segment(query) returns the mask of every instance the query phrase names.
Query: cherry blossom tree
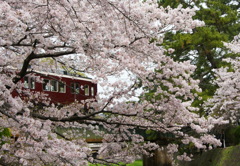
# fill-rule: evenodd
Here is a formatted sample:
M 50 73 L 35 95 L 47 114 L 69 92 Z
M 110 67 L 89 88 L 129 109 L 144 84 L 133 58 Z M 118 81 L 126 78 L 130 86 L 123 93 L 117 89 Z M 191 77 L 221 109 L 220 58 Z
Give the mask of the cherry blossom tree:
M 224 43 L 226 47 L 228 47 L 232 52 L 236 53 L 240 53 L 240 34 L 236 36 L 235 36 L 233 41 L 230 43 Z
M 218 76 L 217 80 L 215 81 L 216 83 L 219 87 L 216 92 L 212 99 L 208 100 L 206 105 L 211 108 L 209 108 L 209 110 L 212 115 L 217 117 L 221 116 L 230 121 L 230 124 L 239 124 L 240 114 L 239 109 L 240 111 L 240 102 L 239 104 L 240 98 L 240 74 L 239 76 L 240 68 L 240 58 L 236 57 L 235 59 L 225 59 L 225 61 L 229 62 L 231 65 L 231 67 L 224 67 L 218 70 L 216 75 Z M 240 36 L 238 34 L 231 43 L 224 43 L 232 52 L 236 53 L 240 53 L 240 42 L 239 38 Z
M 202 22 L 192 19 L 195 10 L 188 8 L 184 9 L 180 6 L 174 9 L 158 7 L 156 0 L 148 0 L 144 2 L 137 0 L 50 0 L 0 0 L 0 53 L 0 121 L 1 131 L 7 129 L 11 131 L 12 137 L 1 134 L 0 154 L 2 163 L 10 165 L 16 163 L 24 165 L 46 165 L 54 163 L 54 165 L 85 165 L 89 163 L 107 163 L 132 162 L 137 155 L 146 154 L 157 148 L 157 144 L 145 141 L 143 136 L 137 134 L 135 129 L 146 129 L 166 133 L 173 133 L 177 139 L 182 140 L 183 144 L 193 143 L 197 148 L 206 148 L 205 144 L 221 145 L 219 141 L 207 133 L 215 123 L 221 123 L 221 119 L 207 118 L 200 118 L 195 114 L 196 108 L 191 107 L 191 103 L 196 96 L 194 92 L 200 91 L 197 81 L 190 78 L 194 68 L 189 62 L 179 63 L 164 55 L 165 50 L 160 46 L 165 33 L 169 31 L 181 31 L 188 34 L 197 26 L 203 26 Z M 46 95 L 23 90 L 23 86 L 20 80 L 27 75 L 35 78 L 34 71 L 41 71 L 47 68 L 57 69 L 59 65 L 82 72 L 90 74 L 98 85 L 105 87 L 103 92 L 99 93 L 96 99 L 78 102 L 63 106 L 54 105 L 49 102 Z M 99 151 L 99 157 L 94 158 L 88 145 L 78 129 L 90 130 L 103 138 L 103 144 Z M 11 95 L 14 90 L 27 94 L 32 100 L 26 101 Z M 198 134 L 194 136 L 181 129 L 188 126 Z M 177 152 L 177 145 L 169 144 L 169 153 Z M 108 81 L 112 77 L 116 78 L 127 75 L 127 80 Z M 67 132 L 59 133 L 58 128 L 65 128 Z M 178 158 L 189 159 L 185 154 Z M 47 63 L 49 59 L 53 60 L 55 64 Z M 140 100 L 136 101 L 137 96 L 144 96 Z M 145 94 L 151 92 L 152 98 Z M 100 131 L 100 127 L 105 129 L 104 133 Z

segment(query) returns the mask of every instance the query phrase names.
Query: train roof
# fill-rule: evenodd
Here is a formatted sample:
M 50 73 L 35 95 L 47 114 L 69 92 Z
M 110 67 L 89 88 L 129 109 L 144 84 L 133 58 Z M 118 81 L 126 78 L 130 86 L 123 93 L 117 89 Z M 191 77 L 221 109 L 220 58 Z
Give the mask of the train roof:
M 86 77 L 81 76 L 76 74 L 74 75 L 63 70 L 59 70 L 58 73 L 51 72 L 47 71 L 40 71 L 34 70 L 30 68 L 29 70 L 28 68 L 28 72 L 30 72 L 46 76 L 54 76 L 59 77 L 72 79 L 85 81 L 89 81 L 93 82 L 92 78 Z M 18 69 L 14 67 L 4 67 L 9 70 L 13 70 L 18 71 Z M 4 68 L 2 67 L 0 67 L 0 68 Z
M 92 79 L 88 77 L 84 77 L 79 75 L 74 75 L 66 74 L 62 73 L 64 74 L 58 73 L 47 72 L 41 71 L 33 71 L 34 73 L 43 75 L 48 76 L 53 76 L 72 79 L 78 80 L 89 81 L 93 82 L 91 81 L 93 81 Z

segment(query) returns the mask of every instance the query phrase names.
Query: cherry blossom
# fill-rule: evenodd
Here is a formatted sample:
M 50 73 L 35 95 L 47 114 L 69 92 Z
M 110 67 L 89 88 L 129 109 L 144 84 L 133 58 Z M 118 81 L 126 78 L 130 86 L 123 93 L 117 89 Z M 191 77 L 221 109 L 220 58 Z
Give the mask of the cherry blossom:
M 239 95 L 240 87 L 240 78 L 239 74 L 240 70 L 240 58 L 236 56 L 236 58 L 229 59 L 225 59 L 225 61 L 231 64 L 231 67 L 223 67 L 216 71 L 217 80 L 215 81 L 216 83 L 219 87 L 216 92 L 212 99 L 208 100 L 206 104 L 207 107 L 209 107 L 209 110 L 212 115 L 216 117 L 220 117 L 221 116 L 226 119 L 230 121 L 231 124 L 239 124 L 240 112 L 239 113 L 240 103 L 239 105 L 240 97 L 240 93 Z M 239 35 L 235 37 L 235 39 L 230 43 L 224 43 L 230 50 L 236 53 L 240 53 L 239 46 L 240 41 L 239 39 Z
M 239 53 L 240 51 L 240 34 L 236 36 L 235 36 L 233 41 L 230 43 L 224 43 L 225 46 L 229 48 L 232 52 L 237 53 Z
M 195 68 L 188 62 L 176 62 L 164 55 L 164 52 L 173 50 L 165 50 L 160 46 L 165 33 L 171 31 L 181 31 L 188 34 L 195 27 L 204 25 L 204 23 L 197 20 L 192 20 L 194 9 L 178 7 L 174 9 L 158 7 L 156 0 L 148 0 L 144 2 L 137 0 L 80 0 L 0 0 L 0 85 L 0 127 L 11 129 L 12 137 L 4 136 L 1 141 L 0 161 L 6 164 L 13 163 L 20 163 L 24 165 L 47 165 L 53 163 L 57 165 L 86 165 L 90 162 L 95 163 L 106 163 L 133 162 L 138 155 L 147 154 L 160 146 L 155 143 L 146 142 L 143 136 L 137 134 L 137 129 L 145 130 L 147 129 L 164 133 L 173 133 L 175 137 L 185 142 L 193 142 L 198 148 L 205 148 L 204 144 L 208 143 L 219 145 L 219 141 L 207 133 L 216 122 L 222 123 L 222 119 L 210 119 L 200 118 L 195 112 L 198 110 L 190 105 L 196 96 L 195 92 L 200 91 L 197 80 L 191 79 L 191 74 Z M 23 85 L 20 80 L 27 75 L 35 78 L 34 71 L 49 71 L 53 72 L 63 68 L 69 69 L 88 74 L 95 79 L 96 83 L 105 87 L 105 91 L 98 94 L 95 99 L 91 99 L 62 106 L 51 104 L 50 99 L 44 94 L 23 90 Z M 99 157 L 94 157 L 85 139 L 85 131 L 90 131 L 103 138 L 103 144 L 99 151 Z M 202 136 L 196 138 L 181 130 L 187 126 Z M 23 100 L 20 96 L 12 97 L 13 90 L 29 96 L 29 101 Z M 127 80 L 121 80 L 108 81 L 109 77 L 119 78 L 123 73 L 127 73 Z M 169 152 L 176 152 L 176 146 L 170 145 Z M 181 158 L 189 159 L 184 153 Z M 138 101 L 131 99 L 139 97 Z M 98 129 L 103 127 L 104 131 Z

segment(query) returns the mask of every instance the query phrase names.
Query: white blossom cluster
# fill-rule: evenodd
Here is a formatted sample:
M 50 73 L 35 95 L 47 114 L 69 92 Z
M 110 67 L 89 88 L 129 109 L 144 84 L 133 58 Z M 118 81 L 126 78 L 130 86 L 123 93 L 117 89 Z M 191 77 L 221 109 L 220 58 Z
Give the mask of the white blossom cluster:
M 230 43 L 225 43 L 223 44 L 233 52 L 236 53 L 240 53 L 240 34 L 236 36 L 235 36 L 233 41 Z
M 240 122 L 240 74 L 239 76 L 240 68 L 240 58 L 236 57 L 235 59 L 225 59 L 225 61 L 231 64 L 231 67 L 223 67 L 216 71 L 217 78 L 216 83 L 219 87 L 216 92 L 213 98 L 208 100 L 206 104 L 206 106 L 210 107 L 210 111 L 213 116 L 218 117 L 222 117 L 229 121 L 232 124 L 239 124 Z M 224 43 L 229 49 L 235 53 L 240 53 L 240 45 L 239 35 L 235 37 L 235 39 L 230 43 Z
M 194 27 L 205 25 L 201 22 L 191 18 L 195 13 L 193 9 L 179 7 L 175 9 L 158 7 L 156 0 L 149 0 L 145 2 L 137 0 L 32 0 L 0 0 L 0 128 L 10 128 L 13 137 L 2 136 L 0 146 L 1 162 L 10 163 L 16 163 L 24 165 L 86 165 L 90 162 L 95 163 L 107 163 L 132 162 L 137 155 L 147 154 L 157 148 L 158 144 L 145 142 L 143 137 L 137 133 L 136 129 L 149 130 L 165 133 L 172 133 L 184 142 L 193 142 L 198 148 L 206 148 L 202 145 L 208 143 L 219 145 L 219 143 L 213 136 L 205 134 L 216 122 L 223 123 L 217 119 L 211 121 L 204 118 L 199 118 L 191 104 L 195 97 L 194 91 L 201 91 L 198 87 L 198 81 L 192 79 L 191 75 L 195 67 L 188 62 L 179 63 L 164 55 L 165 50 L 156 44 L 161 44 L 165 33 L 171 31 L 191 32 Z M 62 106 L 50 104 L 49 99 L 43 94 L 30 91 L 22 91 L 22 86 L 20 79 L 34 70 L 57 69 L 62 66 L 91 74 L 99 84 L 106 86 L 108 90 L 98 95 L 96 99 L 78 102 L 68 105 Z M 84 139 L 78 129 L 85 131 L 89 130 L 103 138 L 103 145 L 99 152 L 100 157 L 94 158 Z M 122 72 L 129 73 L 127 81 L 106 82 L 109 76 L 120 77 Z M 180 130 L 185 126 L 189 126 L 196 132 L 202 134 L 201 138 L 196 138 Z M 11 96 L 14 91 L 28 96 L 28 100 Z M 137 89 L 141 90 L 141 98 L 138 102 L 130 100 L 134 97 L 139 97 Z M 170 146 L 169 152 L 176 152 L 176 146 Z M 59 128 L 67 129 L 65 133 L 58 132 Z M 151 98 L 145 95 L 153 90 Z M 104 128 L 104 132 L 100 132 L 99 128 Z M 179 158 L 189 159 L 184 156 Z M 31 64 L 31 70 L 27 69 Z

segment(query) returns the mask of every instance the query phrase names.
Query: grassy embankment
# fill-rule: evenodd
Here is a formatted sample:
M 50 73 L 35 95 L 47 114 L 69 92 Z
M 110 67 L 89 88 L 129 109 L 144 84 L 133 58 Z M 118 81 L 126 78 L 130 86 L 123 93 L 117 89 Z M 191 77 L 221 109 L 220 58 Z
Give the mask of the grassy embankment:
M 184 162 L 180 163 L 180 166 L 240 166 L 240 145 L 236 145 L 238 146 L 231 146 L 223 149 L 221 148 L 214 149 L 206 152 L 204 152 L 200 155 L 196 156 L 193 161 L 189 162 Z

